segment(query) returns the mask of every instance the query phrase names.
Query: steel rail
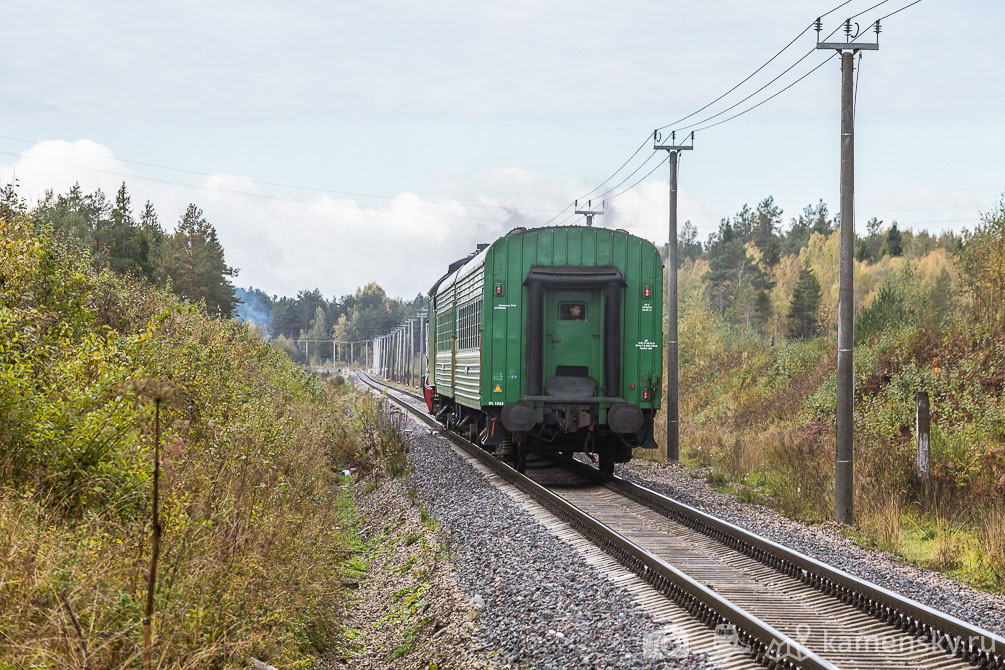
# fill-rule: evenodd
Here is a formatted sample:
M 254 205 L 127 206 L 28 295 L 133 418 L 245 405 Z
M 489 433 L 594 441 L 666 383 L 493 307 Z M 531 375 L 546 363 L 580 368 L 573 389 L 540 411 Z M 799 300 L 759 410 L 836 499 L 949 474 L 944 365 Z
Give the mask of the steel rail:
M 913 637 L 924 639 L 945 652 L 981 668 L 1005 670 L 1005 638 L 829 565 L 643 486 L 617 476 L 603 481 L 597 469 L 583 462 L 572 460 L 564 464 L 583 475 L 594 478 L 612 491 L 673 521 L 692 529 L 777 571 L 801 582 Z M 443 434 L 523 490 L 517 480 L 524 480 L 545 491 L 543 487 L 499 461 L 486 451 L 451 433 Z M 407 408 L 431 426 L 443 427 L 431 417 L 406 404 Z M 424 398 L 411 392 L 388 387 L 422 402 Z
M 442 436 L 515 486 L 572 527 L 659 591 L 670 598 L 697 619 L 713 630 L 732 627 L 740 644 L 745 646 L 754 660 L 773 670 L 837 670 L 835 666 L 798 642 L 718 594 L 539 484 L 500 461 L 483 449 L 450 432 L 441 432 Z M 425 413 L 393 396 L 396 392 L 415 397 L 411 392 L 404 392 L 356 371 L 361 380 L 372 388 L 387 393 L 401 406 L 431 427 L 441 429 L 441 425 Z
M 978 667 L 1005 670 L 1005 638 L 839 569 L 638 484 L 619 477 L 603 482 L 611 490 L 668 518 L 703 534 L 757 561 L 859 610 L 912 636 L 928 640 L 935 646 Z M 573 467 L 581 472 L 592 471 L 593 476 L 599 477 L 599 471 L 577 460 Z

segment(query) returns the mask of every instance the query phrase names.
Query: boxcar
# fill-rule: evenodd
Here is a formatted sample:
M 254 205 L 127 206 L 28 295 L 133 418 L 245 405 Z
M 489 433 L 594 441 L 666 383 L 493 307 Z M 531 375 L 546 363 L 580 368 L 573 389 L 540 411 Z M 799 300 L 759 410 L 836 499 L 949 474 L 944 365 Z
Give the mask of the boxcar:
M 654 244 L 620 230 L 585 227 L 553 227 L 533 229 L 518 228 L 452 266 L 430 289 L 428 361 L 425 393 L 428 409 L 447 425 L 524 469 L 527 453 L 583 451 L 595 455 L 603 472 L 613 472 L 614 463 L 629 461 L 634 447 L 654 448 L 653 421 L 661 400 L 663 262 Z

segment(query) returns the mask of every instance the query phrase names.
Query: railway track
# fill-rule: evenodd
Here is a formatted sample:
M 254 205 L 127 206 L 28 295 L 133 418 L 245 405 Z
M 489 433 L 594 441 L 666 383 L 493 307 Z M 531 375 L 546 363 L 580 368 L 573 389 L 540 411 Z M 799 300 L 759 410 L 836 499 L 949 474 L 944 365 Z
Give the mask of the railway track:
M 764 667 L 792 669 L 855 668 L 985 668 L 1005 670 L 1005 639 L 837 569 L 619 477 L 603 482 L 594 468 L 582 462 L 528 463 L 526 476 L 504 464 L 483 449 L 451 433 L 443 433 L 447 439 L 535 500 L 704 624 Z M 430 427 L 441 427 L 425 413 L 422 397 L 360 373 L 361 381 L 384 392 Z

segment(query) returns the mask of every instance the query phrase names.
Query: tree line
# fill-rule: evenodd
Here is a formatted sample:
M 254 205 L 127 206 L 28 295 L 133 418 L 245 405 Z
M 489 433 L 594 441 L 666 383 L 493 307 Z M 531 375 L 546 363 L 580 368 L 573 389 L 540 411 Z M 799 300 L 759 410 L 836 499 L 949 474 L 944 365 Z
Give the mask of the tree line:
M 427 298 L 420 293 L 410 301 L 390 297 L 378 284 L 371 282 L 351 294 L 326 299 L 318 289 L 299 291 L 295 297 L 269 296 L 258 288 L 237 289 L 241 303 L 238 308 L 238 318 L 255 323 L 273 338 L 274 343 L 296 360 L 315 364 L 333 360 L 333 348 L 327 341 L 357 342 L 369 340 L 389 331 L 426 306 Z M 301 345 L 302 340 L 312 344 Z
M 63 195 L 47 190 L 41 200 L 29 213 L 33 221 L 87 251 L 93 265 L 117 272 L 145 278 L 158 285 L 168 285 L 177 296 L 193 302 L 204 302 L 208 313 L 230 318 L 237 301 L 231 279 L 239 271 L 226 263 L 223 249 L 215 229 L 206 219 L 202 210 L 190 203 L 171 233 L 165 230 L 152 203 L 148 199 L 137 214 L 124 181 L 111 201 L 99 188 L 92 193 L 85 193 L 78 182 Z M 26 211 L 27 207 L 13 183 L 0 187 L 0 217 L 10 219 L 16 211 Z
M 379 285 L 371 283 L 350 294 L 325 298 L 318 289 L 302 290 L 294 297 L 271 296 L 257 288 L 236 288 L 232 281 L 239 271 L 227 264 L 223 247 L 214 228 L 197 205 L 190 203 L 170 233 L 163 226 L 150 200 L 137 210 L 124 182 L 111 200 L 100 188 L 88 194 L 77 183 L 62 195 L 48 189 L 39 203 L 29 211 L 13 183 L 0 187 L 0 217 L 11 219 L 15 212 L 27 213 L 35 223 L 85 249 L 94 267 L 105 267 L 117 273 L 144 278 L 159 286 L 168 285 L 178 297 L 195 302 L 204 302 L 208 313 L 253 323 L 279 347 L 301 362 L 307 362 L 307 348 L 298 344 L 302 340 L 328 341 L 335 339 L 346 341 L 366 340 L 387 332 L 426 305 L 421 293 L 412 302 L 389 297 Z M 310 351 L 311 361 L 331 360 L 331 346 Z
M 810 247 L 815 235 L 818 247 L 837 230 L 841 217 L 831 215 L 824 200 L 808 205 L 783 228 L 783 211 L 769 195 L 752 208 L 746 203 L 735 216 L 722 219 L 717 229 L 703 242 L 699 240 L 697 230 L 690 221 L 684 222 L 678 238 L 678 264 L 702 262 L 705 269 L 701 276 L 705 293 L 713 308 L 731 324 L 764 336 L 781 334 L 800 339 L 813 338 L 821 333 L 827 319 L 821 313 L 822 286 L 819 278 L 808 262 Z M 866 224 L 867 235 L 856 237 L 856 260 L 864 264 L 874 264 L 886 257 L 898 257 L 908 253 L 913 257 L 921 257 L 938 247 L 959 255 L 964 247 L 964 237 L 948 232 L 935 236 L 923 232 L 901 231 L 895 220 L 888 226 L 873 216 Z M 787 281 L 787 303 L 778 304 L 776 286 L 779 281 Z

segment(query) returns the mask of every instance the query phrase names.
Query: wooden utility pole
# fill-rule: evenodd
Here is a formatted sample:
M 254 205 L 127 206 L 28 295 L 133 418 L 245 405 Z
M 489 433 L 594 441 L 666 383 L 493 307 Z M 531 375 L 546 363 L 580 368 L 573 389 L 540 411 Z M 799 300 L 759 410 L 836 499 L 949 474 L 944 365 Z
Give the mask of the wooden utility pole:
M 654 130 L 654 150 L 664 150 L 669 152 L 670 169 L 669 186 L 669 220 L 668 265 L 666 285 L 667 307 L 667 319 L 666 370 L 668 389 L 666 401 L 667 420 L 666 457 L 668 461 L 679 461 L 679 426 L 678 318 L 677 273 L 678 266 L 677 247 L 678 155 L 680 151 L 693 149 L 693 131 L 690 136 L 691 145 L 676 145 L 675 140 L 675 132 L 671 132 L 671 143 L 667 145 L 659 145 L 659 132 Z
M 587 227 L 592 227 L 593 223 L 593 216 L 600 216 L 604 214 L 604 209 L 597 211 L 592 210 L 592 200 L 588 200 L 588 207 L 584 210 L 578 210 L 578 199 L 573 206 L 577 208 L 574 213 L 580 215 L 586 215 L 586 223 Z M 604 201 L 604 208 L 606 208 L 606 201 Z
M 921 481 L 923 490 L 926 494 L 930 489 L 930 409 L 929 394 L 923 391 L 916 394 L 916 428 L 917 450 L 917 472 Z
M 837 50 L 841 57 L 841 140 L 839 264 L 838 343 L 837 362 L 836 433 L 834 517 L 840 523 L 849 524 L 853 522 L 854 450 L 854 364 L 853 360 L 854 326 L 854 114 L 855 93 L 854 80 L 854 55 L 861 50 L 878 50 L 879 21 L 875 23 L 877 43 L 853 42 L 858 34 L 852 35 L 851 20 L 845 22 L 846 42 L 822 43 L 818 40 L 822 25 L 819 18 L 815 26 L 818 34 L 817 49 Z

